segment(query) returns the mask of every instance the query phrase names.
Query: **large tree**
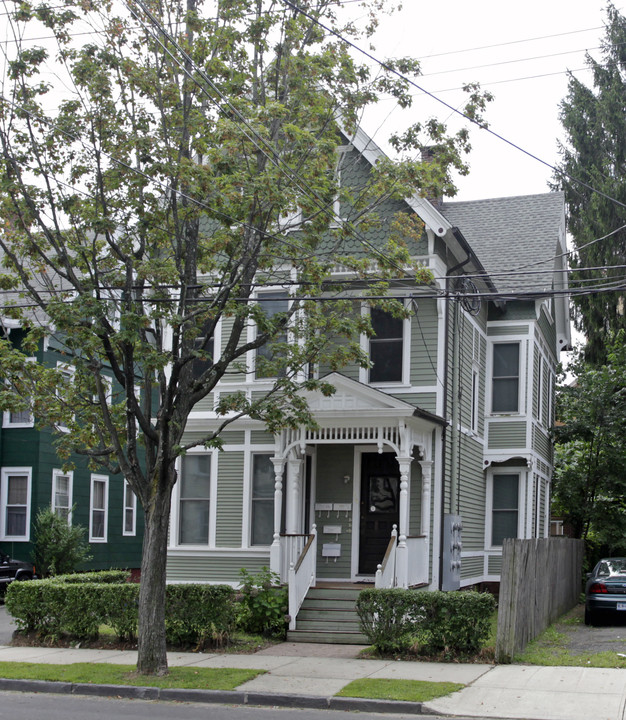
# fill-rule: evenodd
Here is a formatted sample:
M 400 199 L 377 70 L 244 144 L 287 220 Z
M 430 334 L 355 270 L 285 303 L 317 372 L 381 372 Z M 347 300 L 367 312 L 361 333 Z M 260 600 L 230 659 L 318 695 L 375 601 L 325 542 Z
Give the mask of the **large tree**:
M 566 138 L 560 146 L 561 159 L 555 175 L 554 188 L 564 190 L 566 202 L 567 225 L 575 251 L 571 264 L 575 271 L 571 276 L 571 284 L 591 292 L 573 295 L 576 328 L 586 335 L 586 357 L 592 362 L 602 362 L 606 359 L 605 340 L 610 333 L 626 327 L 626 299 L 624 291 L 604 292 L 613 285 L 623 286 L 624 268 L 626 259 L 626 19 L 611 4 L 607 8 L 607 20 L 600 61 L 587 54 L 587 64 L 592 74 L 592 83 L 587 85 L 570 73 L 567 97 L 561 103 L 560 117 Z M 593 292 L 598 286 L 603 292 Z
M 598 366 L 590 365 L 580 353 L 571 368 L 577 379 L 563 383 L 558 392 L 556 439 L 556 466 L 553 489 L 553 512 L 564 517 L 574 532 L 575 537 L 592 541 L 613 551 L 626 552 L 626 456 L 623 445 L 626 429 L 626 351 L 624 331 L 619 331 L 616 336 L 607 338 L 607 363 Z
M 405 240 L 421 230 L 403 216 L 388 222 L 375 216 L 381 200 L 437 191 L 453 192 L 452 171 L 467 171 L 461 155 L 469 148 L 466 129 L 451 137 L 436 120 L 411 128 L 394 142 L 408 159 L 378 163 L 367 184 L 352 192 L 338 183 L 343 157 L 336 148 L 348 142 L 362 110 L 382 92 L 394 94 L 404 106 L 411 102 L 406 73 L 419 70 L 414 60 L 390 61 L 384 73 L 358 64 L 338 35 L 357 40 L 372 34 L 385 1 L 361 2 L 362 31 L 337 0 L 221 0 L 203 5 L 197 0 L 145 1 L 70 0 L 54 4 L 18 2 L 12 20 L 16 52 L 8 60 L 0 108 L 0 246 L 4 254 L 2 314 L 15 316 L 29 333 L 21 349 L 0 342 L 4 405 L 31 405 L 38 422 L 59 428 L 59 450 L 66 458 L 79 451 L 113 472 L 122 471 L 146 512 L 139 611 L 139 672 L 166 673 L 164 602 L 167 534 L 177 459 L 194 444 L 219 446 L 222 429 L 244 414 L 264 421 L 271 432 L 312 422 L 300 389 L 333 390 L 307 369 L 319 361 L 334 369 L 348 362 L 368 362 L 359 349 L 358 333 L 371 331 L 367 318 L 354 311 L 354 286 L 362 295 L 381 296 L 389 279 L 401 275 L 429 281 L 410 261 Z M 251 373 L 275 379 L 267 393 L 220 393 L 216 408 L 220 426 L 184 445 L 184 430 L 190 413 L 228 373 Z M 52 331 L 63 344 L 68 367 L 47 368 L 24 361 Z M 288 289 L 290 305 L 268 305 L 258 293 L 262 290 Z M 384 223 L 388 245 L 376 249 L 366 237 L 374 224 Z M 421 144 L 436 146 L 435 161 L 427 165 L 409 157 Z M 472 87 L 467 110 L 478 119 L 486 99 Z M 340 266 L 361 286 L 332 284 L 331 272 Z M 25 40 L 43 33 L 53 37 L 41 48 Z M 341 222 L 333 212 L 338 198 L 343 209 Z M 348 238 L 353 252 L 343 252 Z

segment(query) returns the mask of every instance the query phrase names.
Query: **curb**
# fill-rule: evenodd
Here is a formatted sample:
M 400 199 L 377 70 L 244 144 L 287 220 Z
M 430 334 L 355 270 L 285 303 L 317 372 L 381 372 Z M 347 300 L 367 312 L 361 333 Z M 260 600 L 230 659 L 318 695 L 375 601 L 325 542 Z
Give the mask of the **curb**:
M 281 707 L 297 709 L 317 709 L 385 713 L 401 713 L 418 715 L 422 713 L 422 702 L 412 702 L 341 697 L 325 697 L 301 695 L 275 694 L 258 692 L 230 691 L 148 687 L 138 686 L 56 682 L 50 681 L 0 678 L 0 691 L 9 691 L 81 695 L 176 702 L 187 702 Z

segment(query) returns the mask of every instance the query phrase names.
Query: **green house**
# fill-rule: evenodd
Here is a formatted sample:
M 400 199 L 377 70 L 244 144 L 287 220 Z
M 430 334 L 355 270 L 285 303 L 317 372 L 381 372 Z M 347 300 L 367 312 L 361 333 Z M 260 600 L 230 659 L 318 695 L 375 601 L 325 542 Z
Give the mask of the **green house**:
M 546 537 L 549 532 L 549 504 L 553 457 L 549 431 L 553 420 L 555 373 L 561 352 L 570 346 L 563 195 L 558 193 L 467 202 L 444 202 L 415 197 L 385 203 L 380 212 L 416 214 L 424 223 L 424 235 L 410 246 L 413 257 L 432 271 L 435 281 L 431 288 L 398 281 L 389 291 L 413 310 L 409 319 L 399 320 L 380 310 L 371 310 L 376 337 L 360 339 L 372 362 L 370 370 L 350 366 L 335 374 L 322 367 L 314 369 L 320 377 L 327 376 L 337 390 L 332 397 L 308 396 L 318 429 L 289 430 L 272 436 L 259 421 L 240 419 L 228 427 L 222 451 L 192 449 L 181 461 L 173 499 L 168 558 L 168 581 L 238 582 L 239 570 L 269 566 L 290 586 L 291 628 L 297 627 L 299 606 L 311 587 L 331 583 L 358 587 L 368 582 L 384 587 L 461 588 L 499 582 L 503 539 Z M 242 389 L 252 395 L 270 388 L 273 379 L 254 375 L 254 355 L 248 355 L 246 374 L 228 376 L 190 417 L 186 438 L 201 437 L 219 421 L 213 409 L 220 394 Z M 360 131 L 344 145 L 341 180 L 357 187 L 383 153 Z M 278 308 L 289 301 L 287 288 L 276 287 L 272 299 Z M 220 355 L 220 333 L 214 339 L 214 355 Z
M 30 560 L 34 535 L 33 523 L 40 508 L 49 507 L 72 523 L 83 525 L 91 559 L 81 570 L 120 568 L 135 570 L 140 567 L 143 532 L 143 514 L 134 494 L 121 474 L 114 475 L 102 470 L 91 470 L 86 457 L 77 455 L 71 458 L 73 469 L 67 470 L 55 450 L 53 428 L 38 428 L 31 412 L 3 412 L 0 434 L 0 550 L 18 559 Z M 51 334 L 32 361 L 60 367 L 67 361 L 66 349 Z M 16 322 L 2 317 L 2 333 L 19 346 L 23 332 Z

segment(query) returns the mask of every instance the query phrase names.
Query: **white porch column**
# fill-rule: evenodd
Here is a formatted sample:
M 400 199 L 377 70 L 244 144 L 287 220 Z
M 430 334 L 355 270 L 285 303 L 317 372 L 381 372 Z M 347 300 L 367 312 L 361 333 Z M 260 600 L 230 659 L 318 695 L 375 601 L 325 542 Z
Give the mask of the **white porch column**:
M 408 498 L 408 487 L 410 468 L 412 457 L 397 457 L 400 473 L 399 523 L 399 530 L 397 551 L 396 558 L 396 582 L 398 587 L 406 588 L 408 585 L 408 553 L 406 540 L 407 538 L 409 515 Z
M 302 458 L 290 457 L 287 462 L 287 482 L 286 515 L 286 534 L 295 534 L 300 532 L 300 510 L 301 469 L 303 462 Z
M 272 457 L 272 462 L 274 466 L 275 480 L 274 509 L 274 526 L 273 541 L 270 550 L 270 571 L 281 574 L 281 548 L 280 537 L 283 495 L 283 483 L 282 481 L 285 462 L 283 458 Z

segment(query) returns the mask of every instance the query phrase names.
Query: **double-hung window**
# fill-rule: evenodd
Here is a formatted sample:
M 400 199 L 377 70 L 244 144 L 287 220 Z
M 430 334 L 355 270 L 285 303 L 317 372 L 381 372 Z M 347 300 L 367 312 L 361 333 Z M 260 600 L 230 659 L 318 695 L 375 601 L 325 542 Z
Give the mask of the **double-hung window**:
M 123 526 L 122 535 L 127 536 L 132 536 L 136 535 L 136 512 L 137 500 L 136 496 L 127 480 L 124 480 L 123 511 Z
M 494 473 L 492 481 L 492 507 L 491 546 L 502 546 L 504 538 L 518 538 L 519 498 L 519 488 L 520 478 L 518 473 Z
M 282 374 L 281 369 L 269 368 L 267 364 L 279 359 L 280 355 L 275 346 L 278 343 L 286 343 L 288 338 L 286 327 L 284 331 L 272 337 L 269 342 L 256 349 L 256 357 L 255 372 L 256 378 L 264 378 L 275 377 Z M 287 313 L 289 308 L 289 297 L 287 292 L 283 291 L 273 291 L 259 294 L 258 298 L 263 312 L 270 321 L 278 315 Z
M 34 421 L 30 407 L 26 407 L 18 410 L 8 410 L 3 413 L 3 428 L 22 428 L 33 427 Z M 31 357 L 26 358 L 26 362 L 36 362 L 36 358 Z M 30 406 L 30 398 L 28 398 L 28 403 Z M 21 392 L 18 388 L 17 392 Z
M 64 472 L 55 468 L 52 478 L 52 493 L 51 504 L 53 512 L 58 516 L 62 518 L 69 524 L 71 523 L 72 489 L 73 481 L 73 472 Z
M 179 478 L 178 544 L 208 545 L 209 541 L 210 497 L 211 493 L 211 453 L 186 455 L 182 458 Z
M 214 353 L 214 337 L 207 337 L 210 327 L 214 321 L 209 319 L 201 330 L 199 336 L 194 339 L 194 350 L 200 354 L 193 361 L 192 368 L 192 372 L 194 379 L 198 379 L 204 372 L 212 366 Z
M 29 541 L 30 517 L 31 478 L 31 468 L 3 468 L 1 476 L 1 491 L 2 513 L 0 520 L 0 536 L 2 540 Z
M 251 545 L 271 545 L 273 537 L 274 503 L 274 486 L 275 480 L 273 463 L 271 461 L 271 455 L 261 454 L 254 454 L 252 458 L 252 470 Z
M 493 345 L 492 384 L 492 413 L 514 413 L 519 412 L 520 349 L 519 343 L 498 343 Z
M 108 517 L 108 477 L 101 475 L 91 475 L 91 482 L 90 507 L 89 542 L 107 542 Z
M 378 308 L 372 308 L 370 318 L 374 335 L 369 341 L 369 358 L 372 364 L 368 374 L 370 383 L 399 382 L 403 381 L 404 325 L 404 320 Z

